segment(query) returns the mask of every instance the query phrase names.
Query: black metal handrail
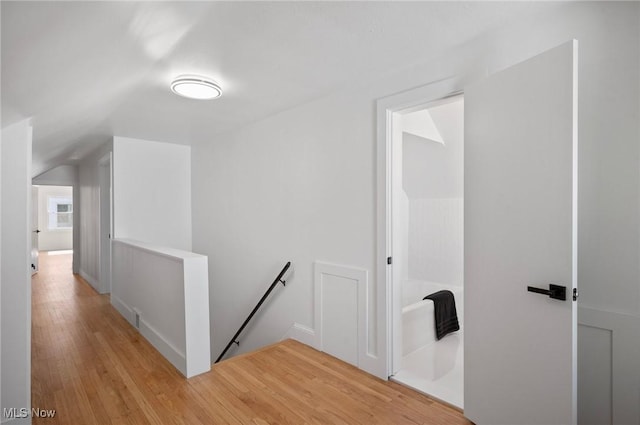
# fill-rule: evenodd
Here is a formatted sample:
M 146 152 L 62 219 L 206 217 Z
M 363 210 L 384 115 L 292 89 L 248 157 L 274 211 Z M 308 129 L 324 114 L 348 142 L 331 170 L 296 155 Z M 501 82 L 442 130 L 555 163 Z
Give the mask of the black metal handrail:
M 269 295 L 278 283 L 282 283 L 286 287 L 286 281 L 281 279 L 289 268 L 292 263 L 288 262 L 286 264 L 264 294 L 260 300 L 254 308 L 241 326 L 220 355 L 215 362 L 216 363 L 220 362 L 229 349 L 234 343 L 239 346 L 238 337 L 264 302 Z

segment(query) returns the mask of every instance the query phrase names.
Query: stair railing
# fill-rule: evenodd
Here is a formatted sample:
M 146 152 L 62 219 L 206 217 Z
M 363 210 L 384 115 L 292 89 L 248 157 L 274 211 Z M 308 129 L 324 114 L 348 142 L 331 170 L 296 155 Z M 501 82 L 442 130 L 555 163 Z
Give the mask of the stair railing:
M 220 355 L 215 362 L 216 363 L 220 362 L 224 356 L 233 344 L 239 345 L 238 337 L 242 332 L 273 290 L 278 283 L 282 283 L 286 287 L 286 281 L 282 279 L 284 275 L 290 267 L 291 262 L 287 262 L 283 268 L 273 282 L 269 287 L 262 297 L 241 326 L 236 333 L 229 342 L 226 347 Z

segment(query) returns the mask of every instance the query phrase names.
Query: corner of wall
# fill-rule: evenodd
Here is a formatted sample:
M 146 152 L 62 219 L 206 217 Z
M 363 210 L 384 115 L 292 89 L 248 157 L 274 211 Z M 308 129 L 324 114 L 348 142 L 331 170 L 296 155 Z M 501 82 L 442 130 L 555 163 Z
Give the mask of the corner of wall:
M 280 340 L 292 339 L 319 350 L 319 345 L 317 339 L 316 332 L 309 327 L 294 322 L 292 325 L 283 336 Z
M 83 279 L 93 287 L 97 292 L 102 294 L 106 292 L 101 290 L 100 283 L 98 279 L 92 276 L 83 270 L 81 268 L 78 273 Z
M 31 252 L 31 227 L 30 220 L 32 152 L 32 128 L 28 119 L 2 129 L 2 212 L 2 242 L 1 291 L 4 295 L 2 309 L 2 369 L 0 386 L 2 390 L 1 408 L 29 408 L 31 404 L 31 275 L 26 265 L 30 263 Z M 30 423 L 30 420 L 21 423 Z

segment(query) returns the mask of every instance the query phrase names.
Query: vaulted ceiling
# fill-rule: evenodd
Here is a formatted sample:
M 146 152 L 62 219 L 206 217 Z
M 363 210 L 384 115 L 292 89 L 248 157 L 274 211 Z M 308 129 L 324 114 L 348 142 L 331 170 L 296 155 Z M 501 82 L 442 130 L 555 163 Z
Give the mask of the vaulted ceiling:
M 24 118 L 32 118 L 34 132 L 33 153 L 35 174 L 63 163 L 74 163 L 114 135 L 188 144 L 209 139 L 214 134 L 231 130 L 344 88 L 353 82 L 373 79 L 386 73 L 418 63 L 480 35 L 518 15 L 537 12 L 551 6 L 531 3 L 469 2 L 61 2 L 55 1 L 35 2 L 1 1 L 1 94 L 3 127 Z M 171 78 L 183 73 L 198 73 L 211 76 L 222 85 L 224 93 L 221 99 L 201 102 L 181 98 L 168 91 Z

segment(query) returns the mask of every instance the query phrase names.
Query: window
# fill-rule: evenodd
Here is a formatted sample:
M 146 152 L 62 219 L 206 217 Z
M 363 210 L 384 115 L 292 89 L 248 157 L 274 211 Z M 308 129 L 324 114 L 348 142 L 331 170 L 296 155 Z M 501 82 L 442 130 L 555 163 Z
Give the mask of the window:
M 71 229 L 73 221 L 73 206 L 72 199 L 67 197 L 48 197 L 48 227 L 50 230 L 61 229 Z

